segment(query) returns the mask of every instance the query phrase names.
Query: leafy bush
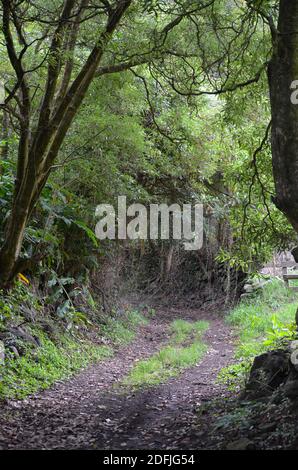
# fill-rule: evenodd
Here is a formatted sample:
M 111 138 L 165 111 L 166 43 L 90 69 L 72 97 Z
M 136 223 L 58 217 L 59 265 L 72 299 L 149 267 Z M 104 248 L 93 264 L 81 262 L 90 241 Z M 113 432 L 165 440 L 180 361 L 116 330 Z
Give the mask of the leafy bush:
M 255 356 L 268 350 L 280 347 L 289 340 L 296 338 L 296 326 L 294 320 L 297 307 L 297 294 L 293 291 L 285 287 L 284 282 L 275 280 L 267 284 L 266 286 L 251 299 L 241 301 L 238 306 L 231 311 L 227 318 L 227 322 L 232 326 L 236 327 L 239 337 L 236 348 L 235 357 L 239 362 L 222 370 L 219 376 L 219 380 L 225 381 L 232 387 L 241 385 L 246 379 L 252 362 Z
M 25 285 L 21 281 L 17 281 L 13 289 L 7 292 L 0 290 L 0 331 L 3 326 L 12 319 L 16 320 L 18 316 L 22 316 L 24 312 L 24 308 L 27 306 L 33 310 L 41 313 L 43 306 L 42 302 L 40 298 L 36 296 L 34 290 Z

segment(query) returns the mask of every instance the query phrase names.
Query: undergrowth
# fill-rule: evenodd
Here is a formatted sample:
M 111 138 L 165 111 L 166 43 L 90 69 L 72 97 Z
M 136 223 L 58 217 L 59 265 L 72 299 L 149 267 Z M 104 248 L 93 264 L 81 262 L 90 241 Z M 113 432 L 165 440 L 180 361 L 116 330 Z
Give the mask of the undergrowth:
M 52 318 L 44 312 L 42 303 L 31 289 L 26 286 L 19 284 L 13 290 L 0 296 L 0 341 L 0 346 L 4 345 L 5 358 L 0 365 L 0 399 L 7 398 L 16 398 L 21 399 L 42 389 L 46 389 L 58 380 L 65 379 L 92 363 L 99 361 L 113 355 L 114 347 L 130 342 L 135 336 L 138 327 L 148 322 L 137 310 L 126 310 L 121 315 L 114 313 L 113 317 L 100 318 L 98 323 L 91 322 L 84 313 L 74 310 L 71 324 L 69 315 L 64 319 Z M 10 332 L 17 330 L 23 332 L 38 344 L 33 344 L 29 341 L 25 341 Z M 24 317 L 25 312 L 36 315 L 32 320 Z M 45 322 L 48 329 L 44 330 Z
M 227 322 L 236 329 L 238 335 L 238 339 L 235 353 L 236 363 L 223 369 L 219 375 L 219 380 L 228 383 L 231 388 L 242 387 L 246 380 L 253 360 L 255 356 L 272 349 L 282 347 L 284 343 L 296 337 L 295 315 L 297 307 L 297 293 L 285 287 L 284 283 L 278 280 L 274 280 L 266 285 L 262 289 L 248 300 L 242 300 L 230 313 L 227 318 Z
M 38 390 L 47 388 L 57 381 L 69 377 L 89 364 L 103 359 L 112 355 L 112 349 L 104 345 L 96 345 L 86 340 L 79 343 L 77 339 L 71 339 L 67 334 L 60 337 L 61 344 L 58 346 L 50 340 L 40 333 L 41 346 L 33 353 L 29 351 L 23 356 L 16 359 L 10 357 L 6 360 L 4 365 L 0 366 L 0 398 L 23 398 L 38 391 Z
M 105 324 L 101 329 L 103 334 L 112 340 L 113 344 L 120 345 L 126 344 L 132 341 L 135 337 L 136 332 L 139 326 L 148 324 L 148 322 L 146 318 L 136 310 L 127 311 L 121 319 L 112 317 L 108 317 Z
M 136 364 L 127 377 L 123 381 L 124 384 L 136 387 L 143 386 L 152 386 L 164 382 L 171 377 L 178 375 L 180 371 L 197 363 L 203 355 L 207 348 L 202 340 L 202 336 L 208 327 L 208 322 L 204 321 L 200 321 L 193 323 L 178 319 L 172 322 L 170 329 L 171 333 L 170 344 L 166 346 L 148 359 L 140 361 Z M 188 341 L 188 345 L 184 344 Z

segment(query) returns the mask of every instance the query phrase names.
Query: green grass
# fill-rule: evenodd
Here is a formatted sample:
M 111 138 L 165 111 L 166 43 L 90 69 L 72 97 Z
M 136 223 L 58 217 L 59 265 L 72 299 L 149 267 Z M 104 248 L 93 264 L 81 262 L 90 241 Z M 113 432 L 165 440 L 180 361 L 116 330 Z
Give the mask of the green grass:
M 4 365 L 0 365 L 0 398 L 23 398 L 40 390 L 48 388 L 58 380 L 64 379 L 69 377 L 89 364 L 103 359 L 112 355 L 112 349 L 106 346 L 99 346 L 87 341 L 83 341 L 79 342 L 65 335 L 60 337 L 61 344 L 58 346 L 39 332 L 39 337 L 41 341 L 41 345 L 34 354 L 30 350 L 23 356 L 16 359 L 11 358 L 6 360 Z
M 231 311 L 227 318 L 227 322 L 236 329 L 239 338 L 236 345 L 235 356 L 238 360 L 237 364 L 231 366 L 222 370 L 218 379 L 228 382 L 234 386 L 246 379 L 247 373 L 255 356 L 271 349 L 281 346 L 283 342 L 293 338 L 296 334 L 295 315 L 297 309 L 298 299 L 297 293 L 285 287 L 283 281 L 275 280 L 266 285 L 260 292 L 248 300 L 241 301 L 237 307 Z
M 136 332 L 140 326 L 148 324 L 148 320 L 137 311 L 133 310 L 125 313 L 121 319 L 112 317 L 107 319 L 106 324 L 102 326 L 102 330 L 103 334 L 109 338 L 114 344 L 118 345 L 122 345 L 126 344 L 130 342 L 135 338 Z
M 80 337 L 59 333 L 53 343 L 39 328 L 32 327 L 30 332 L 39 338 L 41 346 L 34 350 L 28 347 L 26 353 L 20 357 L 16 358 L 8 354 L 3 365 L 0 365 L 0 398 L 23 398 L 42 389 L 46 389 L 59 380 L 65 379 L 91 364 L 112 356 L 114 351 L 112 347 L 96 344 Z M 115 345 L 121 345 L 130 341 L 134 338 L 138 327 L 147 321 L 138 311 L 126 311 L 121 318 L 111 318 L 107 320 L 107 324 L 101 328 L 101 333 Z
M 208 328 L 208 322 L 198 321 L 193 323 L 180 319 L 175 319 L 171 324 L 170 329 L 173 336 L 171 340 L 174 344 L 181 344 L 188 339 L 190 335 L 194 335 L 198 334 L 200 336 L 203 331 Z
M 287 336 L 292 329 L 293 324 L 297 307 L 297 294 L 286 288 L 281 281 L 275 280 L 266 285 L 260 293 L 252 299 L 248 301 L 243 301 L 228 315 L 227 319 L 228 323 L 237 328 L 239 336 L 239 340 L 236 352 L 236 357 L 249 357 L 265 350 L 272 339 L 272 343 Z
M 206 351 L 207 347 L 202 340 L 202 334 L 208 329 L 208 322 L 200 321 L 193 323 L 182 320 L 176 320 L 171 324 L 170 329 L 172 336 L 170 340 L 170 344 L 146 360 L 139 361 L 124 380 L 123 383 L 134 387 L 147 386 L 152 386 L 166 381 L 171 377 L 176 376 L 184 369 L 196 364 Z M 185 341 L 193 343 L 184 346 Z

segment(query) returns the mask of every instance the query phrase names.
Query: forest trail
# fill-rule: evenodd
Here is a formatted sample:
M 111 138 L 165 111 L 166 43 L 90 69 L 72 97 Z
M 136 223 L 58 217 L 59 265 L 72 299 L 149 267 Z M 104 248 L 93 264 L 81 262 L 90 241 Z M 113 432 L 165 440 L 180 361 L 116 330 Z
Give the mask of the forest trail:
M 188 449 L 201 449 L 201 439 L 206 433 L 206 421 L 200 426 L 198 409 L 209 400 L 225 396 L 227 392 L 223 386 L 216 383 L 217 373 L 233 359 L 233 333 L 217 315 L 198 310 L 188 310 L 181 315 L 181 309 L 157 310 L 156 317 L 152 318 L 148 325 L 142 327 L 136 339 L 129 345 L 120 349 L 113 358 L 90 367 L 71 379 L 57 384 L 50 389 L 39 393 L 23 401 L 12 400 L 0 406 L 0 448 L 13 449 Z M 170 379 L 167 383 L 153 387 L 136 390 L 119 385 L 124 377 L 132 367 L 135 361 L 149 357 L 167 343 L 167 328 L 170 322 L 178 317 L 188 321 L 209 320 L 209 327 L 204 336 L 204 342 L 208 345 L 208 349 L 200 362 L 194 367 L 187 369 L 178 376 Z

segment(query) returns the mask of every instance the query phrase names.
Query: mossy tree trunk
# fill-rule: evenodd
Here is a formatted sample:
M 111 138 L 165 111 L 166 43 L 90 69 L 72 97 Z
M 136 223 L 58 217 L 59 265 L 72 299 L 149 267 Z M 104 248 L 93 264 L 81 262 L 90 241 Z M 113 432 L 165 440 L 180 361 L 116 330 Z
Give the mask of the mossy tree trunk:
M 281 0 L 279 6 L 279 17 L 277 29 L 273 34 L 273 54 L 268 69 L 268 74 L 272 119 L 272 135 L 271 139 L 273 171 L 276 191 L 276 197 L 272 199 L 276 205 L 286 216 L 294 228 L 298 233 L 298 109 L 298 105 L 291 100 L 293 89 L 293 84 L 298 78 L 298 2 L 290 0 Z
M 88 0 L 65 0 L 58 21 L 54 23 L 55 27 L 51 40 L 47 70 L 47 78 L 38 116 L 37 123 L 33 125 L 33 96 L 23 60 L 23 56 L 28 47 L 26 39 L 23 35 L 19 12 L 14 9 L 18 7 L 9 0 L 2 0 L 2 29 L 9 59 L 17 79 L 16 86 L 18 94 L 20 133 L 18 151 L 17 172 L 11 211 L 5 228 L 4 241 L 0 250 L 0 286 L 7 286 L 17 273 L 21 263 L 20 254 L 26 226 L 42 190 L 48 178 L 54 163 L 67 132 L 80 106 L 97 71 L 105 49 L 121 19 L 133 0 L 119 0 L 113 9 L 109 9 L 106 25 L 78 74 L 71 83 L 73 60 L 73 54 L 76 43 L 76 37 L 84 10 L 88 5 Z M 24 46 L 23 53 L 18 53 L 14 31 L 18 31 L 18 42 Z M 66 63 L 63 63 L 63 57 L 67 57 Z M 10 95 L 5 104 L 12 98 Z

